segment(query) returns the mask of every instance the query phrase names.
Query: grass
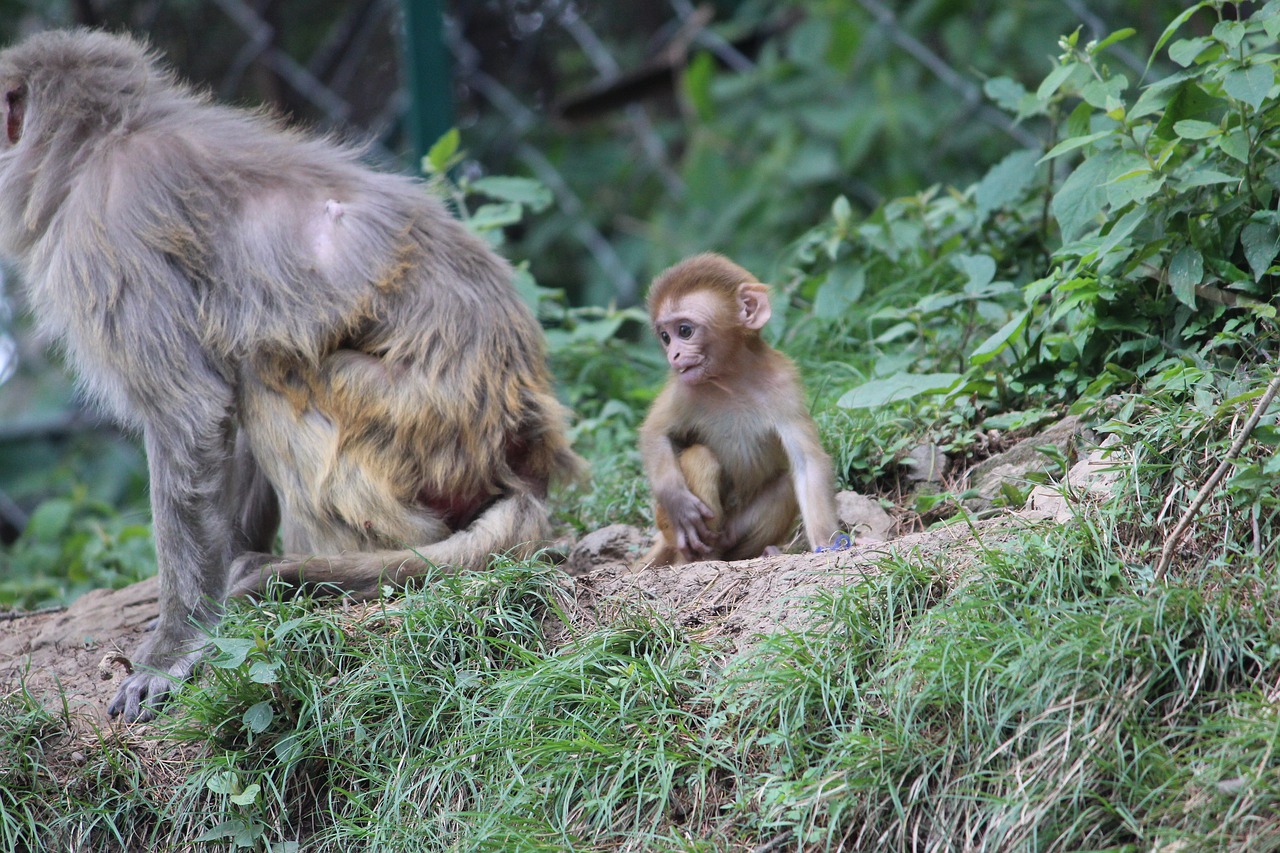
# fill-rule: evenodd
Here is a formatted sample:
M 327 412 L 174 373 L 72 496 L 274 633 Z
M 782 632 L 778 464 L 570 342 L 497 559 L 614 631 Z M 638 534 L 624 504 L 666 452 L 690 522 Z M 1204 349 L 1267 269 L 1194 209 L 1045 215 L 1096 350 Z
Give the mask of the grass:
M 1270 564 L 1277 502 L 1269 471 L 1276 418 L 1271 416 L 1183 544 L 1168 583 L 1154 583 L 1151 570 L 1163 540 L 1213 459 L 1220 458 L 1251 401 L 1239 377 L 1203 377 L 1191 386 L 1160 388 L 1115 405 L 1102 430 L 1121 437 L 1120 478 L 1110 498 L 1081 495 L 1070 524 L 984 530 L 958 553 L 886 557 L 864 580 L 811 598 L 807 627 L 758 639 L 745 656 L 699 640 L 657 614 L 631 609 L 598 626 L 575 619 L 567 578 L 541 563 L 502 563 L 487 573 L 437 577 L 401 597 L 362 607 L 288 598 L 234 608 L 221 627 L 201 680 L 181 693 L 150 744 L 104 731 L 88 738 L 20 692 L 3 700 L 0 758 L 0 848 L 7 850 L 589 851 L 848 850 L 883 851 L 1260 851 L 1280 849 L 1280 585 Z
M 1280 848 L 1280 671 L 1275 614 L 1280 590 L 1270 571 L 1244 568 L 1227 585 L 1216 571 L 1153 587 L 1120 558 L 1134 550 L 1120 505 L 1085 508 L 1079 524 L 1028 530 L 999 547 L 979 548 L 973 568 L 952 582 L 944 562 L 888 558 L 873 578 L 810 600 L 811 628 L 765 637 L 752 655 L 725 662 L 722 649 L 699 644 L 653 614 L 633 613 L 590 631 L 575 630 L 558 573 L 540 565 L 504 564 L 488 574 L 441 578 L 401 599 L 354 610 L 289 599 L 236 610 L 219 633 L 219 650 L 200 685 L 184 692 L 160 735 L 191 756 L 168 791 L 155 785 L 156 765 L 134 746 L 103 737 L 82 767 L 58 765 L 67 722 L 11 696 L 0 746 L 6 781 L 0 789 L 0 841 L 13 850 L 38 849 L 51 838 L 77 849 L 176 849 L 202 838 L 207 849 L 346 850 L 1263 850 Z

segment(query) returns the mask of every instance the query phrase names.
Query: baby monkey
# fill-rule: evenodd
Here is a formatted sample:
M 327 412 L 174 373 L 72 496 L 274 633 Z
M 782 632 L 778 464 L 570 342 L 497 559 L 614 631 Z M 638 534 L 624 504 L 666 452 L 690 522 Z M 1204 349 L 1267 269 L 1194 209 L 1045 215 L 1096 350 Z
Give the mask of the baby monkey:
M 660 535 L 642 565 L 676 565 L 699 559 L 737 560 L 778 553 L 800 514 L 811 549 L 830 545 L 837 528 L 832 465 L 806 406 L 795 363 L 765 342 L 759 333 L 771 315 L 768 288 L 744 269 L 720 255 L 708 253 L 689 258 L 662 273 L 650 288 L 646 306 L 673 373 L 640 428 L 639 448 L 656 503 L 656 522 Z

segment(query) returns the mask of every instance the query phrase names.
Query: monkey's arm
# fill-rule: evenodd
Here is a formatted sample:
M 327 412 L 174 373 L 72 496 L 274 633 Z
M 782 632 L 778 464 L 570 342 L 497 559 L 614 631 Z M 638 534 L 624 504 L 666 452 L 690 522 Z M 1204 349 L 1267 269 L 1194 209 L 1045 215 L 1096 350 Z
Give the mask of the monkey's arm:
M 830 545 L 838 526 L 835 502 L 834 473 L 830 458 L 823 449 L 815 424 L 806 411 L 800 411 L 793 417 L 779 424 L 778 433 L 789 461 L 793 485 L 810 548 Z
M 666 511 L 672 523 L 676 548 L 686 556 L 709 553 L 712 549 L 717 537 L 706 522 L 715 515 L 713 510 L 692 492 L 680 470 L 675 447 L 669 435 L 675 416 L 668 391 L 664 390 L 655 403 L 639 432 L 639 449 L 655 501 Z

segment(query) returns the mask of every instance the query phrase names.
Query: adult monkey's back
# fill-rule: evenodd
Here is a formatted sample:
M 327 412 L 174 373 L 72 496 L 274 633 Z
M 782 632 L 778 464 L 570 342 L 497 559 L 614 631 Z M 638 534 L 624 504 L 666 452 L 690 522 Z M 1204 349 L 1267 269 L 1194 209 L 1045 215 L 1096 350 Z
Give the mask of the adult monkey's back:
M 332 583 L 362 597 L 421 574 L 431 565 L 482 568 L 493 552 L 531 549 L 550 532 L 544 501 L 549 479 L 581 470 L 565 438 L 563 413 L 550 386 L 540 328 L 511 287 L 509 267 L 462 227 L 418 181 L 367 169 L 351 149 L 286 130 L 262 115 L 219 106 L 179 81 L 137 42 L 127 37 L 79 31 L 45 33 L 0 52 L 3 134 L 0 138 L 0 252 L 17 262 L 41 330 L 64 346 L 86 389 L 122 421 L 141 429 L 148 457 L 161 594 L 159 620 L 108 710 L 127 719 L 148 719 L 177 681 L 189 676 L 226 595 L 254 592 L 269 577 Z M 267 557 L 282 516 L 287 558 Z

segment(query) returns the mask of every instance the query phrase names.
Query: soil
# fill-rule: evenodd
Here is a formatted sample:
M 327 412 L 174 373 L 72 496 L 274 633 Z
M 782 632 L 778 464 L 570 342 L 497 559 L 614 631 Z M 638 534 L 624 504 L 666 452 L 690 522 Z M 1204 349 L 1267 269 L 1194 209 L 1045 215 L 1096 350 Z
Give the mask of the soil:
M 1078 418 L 1066 418 L 957 476 L 957 490 L 971 484 L 983 498 L 968 510 L 994 515 L 979 523 L 961 520 L 920 533 L 896 535 L 905 511 L 886 512 L 880 502 L 848 491 L 836 496 L 840 528 L 851 533 L 854 542 L 845 550 L 780 555 L 730 563 L 713 561 L 663 568 L 636 568 L 655 533 L 615 524 L 590 533 L 565 548 L 565 585 L 572 599 L 572 624 L 584 630 L 623 612 L 648 609 L 664 615 L 701 639 L 716 639 L 730 656 L 750 654 L 757 638 L 775 631 L 800 628 L 808 611 L 798 604 L 820 590 L 848 585 L 877 572 L 887 552 L 909 556 L 938 567 L 940 580 L 950 585 L 964 572 L 975 552 L 996 547 L 1020 525 L 1042 521 L 1064 523 L 1072 517 L 1062 490 L 1038 486 L 1031 490 L 1026 509 L 1014 512 L 992 508 L 995 497 L 1008 485 L 1023 489 L 1036 481 L 1030 477 L 1058 465 L 1038 450 L 1049 443 L 1075 462 L 1064 481 L 1076 496 L 1109 489 L 1114 479 L 1107 447 L 1091 447 Z M 92 591 L 58 612 L 0 614 L 0 697 L 24 690 L 53 711 L 66 710 L 79 734 L 87 739 L 108 728 L 121 732 L 104 711 L 131 665 L 129 658 L 158 612 L 158 584 L 154 578 L 123 589 Z M 926 491 L 940 489 L 950 462 L 916 474 L 916 488 Z M 146 737 L 146 724 L 128 727 L 130 738 Z M 921 459 L 941 453 L 931 446 L 921 445 Z
M 756 638 L 777 630 L 800 628 L 807 612 L 797 604 L 817 591 L 849 584 L 874 573 L 886 553 L 912 554 L 932 562 L 953 579 L 966 564 L 965 554 L 974 552 L 975 530 L 988 548 L 1010 524 L 1006 519 L 971 527 L 964 524 L 824 553 L 786 554 L 731 563 L 712 561 L 673 567 L 638 569 L 634 566 L 649 540 L 647 532 L 619 524 L 588 535 L 572 548 L 564 565 L 566 583 L 574 598 L 574 622 L 585 629 L 625 611 L 647 608 L 673 619 L 700 639 L 719 639 L 729 654 L 749 654 Z M 0 697 L 24 689 L 52 711 L 66 709 L 82 736 L 122 725 L 109 720 L 104 710 L 130 666 L 129 658 L 157 613 L 158 583 L 153 578 L 120 590 L 99 590 L 87 593 L 66 609 L 56 612 L 0 614 Z

